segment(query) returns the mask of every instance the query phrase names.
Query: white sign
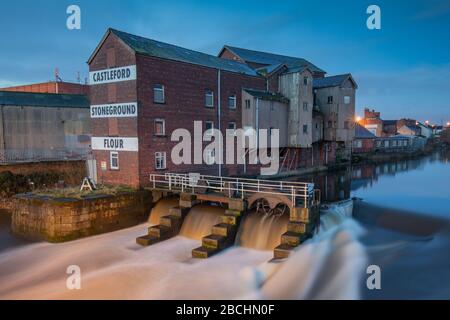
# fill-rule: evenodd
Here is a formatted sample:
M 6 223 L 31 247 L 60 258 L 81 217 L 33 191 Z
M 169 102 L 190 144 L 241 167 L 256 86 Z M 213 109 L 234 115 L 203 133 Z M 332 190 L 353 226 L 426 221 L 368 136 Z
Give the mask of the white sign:
M 137 117 L 137 105 L 136 101 L 131 103 L 108 104 L 102 105 L 92 105 L 90 111 L 91 109 L 91 118 L 99 118 L 122 117 Z
M 89 84 L 92 85 L 110 83 L 125 81 L 136 80 L 136 65 L 121 67 L 117 68 L 100 70 L 98 71 L 94 71 L 90 72 L 90 79 Z
M 92 150 L 120 151 L 127 151 L 138 152 L 138 138 L 120 137 L 92 137 L 91 144 L 92 146 Z

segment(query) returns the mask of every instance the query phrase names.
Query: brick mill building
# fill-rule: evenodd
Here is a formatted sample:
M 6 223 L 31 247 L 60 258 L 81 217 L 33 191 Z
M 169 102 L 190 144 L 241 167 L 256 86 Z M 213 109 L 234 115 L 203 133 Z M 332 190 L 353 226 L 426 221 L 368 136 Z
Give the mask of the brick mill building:
M 139 186 L 147 186 L 150 173 L 179 172 L 183 173 L 194 172 L 215 175 L 227 175 L 258 174 L 259 166 L 218 164 L 208 165 L 174 165 L 171 160 L 172 149 L 178 142 L 171 142 L 171 134 L 176 129 L 185 128 L 194 136 L 194 121 L 202 121 L 204 131 L 211 128 L 220 129 L 224 136 L 227 129 L 251 127 L 255 129 L 280 129 L 281 145 L 283 149 L 281 163 L 289 164 L 289 170 L 307 166 L 334 163 L 336 148 L 350 146 L 354 133 L 354 109 L 356 84 L 349 74 L 326 82 L 325 72 L 306 60 L 228 46 L 224 47 L 217 57 L 119 31 L 109 29 L 89 59 L 92 132 L 92 144 L 93 154 L 97 162 L 97 179 L 100 183 Z M 340 129 L 341 136 L 324 136 L 326 119 L 339 113 L 344 114 L 345 119 L 332 121 L 331 128 Z M 337 96 L 328 99 L 322 107 L 315 102 L 318 91 Z M 320 88 L 315 88 L 317 79 L 323 79 Z M 330 101 L 338 107 L 330 110 Z

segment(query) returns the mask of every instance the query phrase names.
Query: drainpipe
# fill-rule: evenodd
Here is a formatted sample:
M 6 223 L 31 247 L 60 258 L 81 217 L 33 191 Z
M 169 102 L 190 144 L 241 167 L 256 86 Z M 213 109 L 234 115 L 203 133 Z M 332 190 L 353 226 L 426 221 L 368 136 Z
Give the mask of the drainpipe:
M 256 141 L 257 152 L 259 153 L 259 98 L 256 98 L 256 131 L 257 134 Z
M 222 134 L 221 127 L 221 71 L 222 70 L 218 69 L 218 80 L 217 78 L 218 84 L 218 129 L 221 134 Z M 219 177 L 222 177 L 222 164 L 221 164 L 223 156 L 222 143 L 220 140 L 219 145 L 219 168 L 218 166 Z

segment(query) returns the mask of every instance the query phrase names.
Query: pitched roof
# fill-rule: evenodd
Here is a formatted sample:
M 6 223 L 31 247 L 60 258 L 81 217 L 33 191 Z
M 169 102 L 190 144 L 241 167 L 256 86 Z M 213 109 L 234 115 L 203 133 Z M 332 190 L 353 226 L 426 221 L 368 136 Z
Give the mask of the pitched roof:
M 377 137 L 373 134 L 371 132 L 361 125 L 357 123 L 356 122 L 355 131 L 355 138 L 364 139 L 373 139 Z
M 258 76 L 256 72 L 245 64 L 230 60 L 219 58 L 215 56 L 188 49 L 174 45 L 154 40 L 109 28 L 107 32 L 100 44 L 91 56 L 88 63 L 90 63 L 101 45 L 108 35 L 112 33 L 121 39 L 129 47 L 138 54 L 146 55 L 154 57 L 188 63 L 238 73 L 254 76 Z
M 329 87 L 333 87 L 340 86 L 348 79 L 350 78 L 350 79 L 354 84 L 356 88 L 358 86 L 357 85 L 353 78 L 350 74 L 341 74 L 343 75 L 338 75 L 321 78 L 314 79 L 313 87 L 317 89 Z
M 27 106 L 50 107 L 75 108 L 90 108 L 90 102 L 87 96 L 83 95 L 65 94 L 32 93 L 26 92 L 14 92 L 0 91 L 0 105 L 11 106 Z
M 276 101 L 281 102 L 287 104 L 289 103 L 289 99 L 278 93 L 274 93 L 272 92 L 259 90 L 253 89 L 244 89 L 247 93 L 254 97 L 258 98 L 262 100 L 272 101 Z
M 383 120 L 382 123 L 383 121 L 383 125 L 395 125 L 397 124 L 397 120 Z
M 290 68 L 293 67 L 305 66 L 309 67 L 312 71 L 317 72 L 325 73 L 325 71 L 316 66 L 310 62 L 302 58 L 288 56 L 276 54 L 260 51 L 251 50 L 242 48 L 225 45 L 219 54 L 220 55 L 226 48 L 230 51 L 246 62 L 249 62 L 266 65 L 286 64 L 286 66 Z

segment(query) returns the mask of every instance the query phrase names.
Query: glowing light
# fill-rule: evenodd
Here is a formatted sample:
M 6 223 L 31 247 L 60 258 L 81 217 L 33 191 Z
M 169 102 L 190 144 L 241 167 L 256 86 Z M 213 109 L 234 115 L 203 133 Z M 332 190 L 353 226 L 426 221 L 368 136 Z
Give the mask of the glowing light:
M 359 116 L 357 116 L 356 119 L 357 122 L 359 122 L 363 119 Z

